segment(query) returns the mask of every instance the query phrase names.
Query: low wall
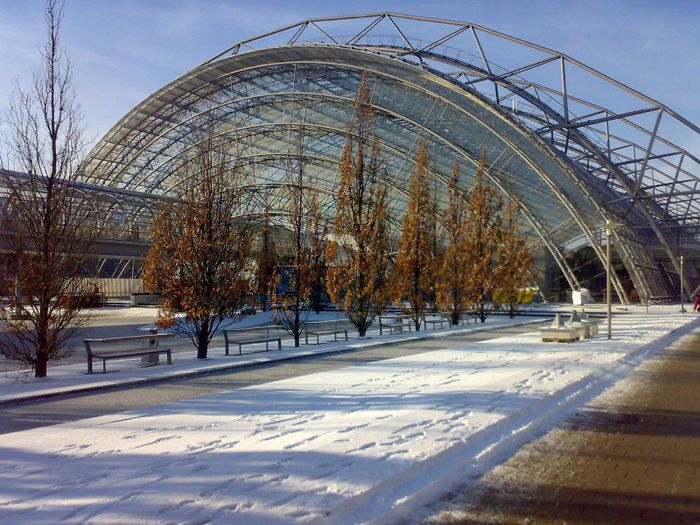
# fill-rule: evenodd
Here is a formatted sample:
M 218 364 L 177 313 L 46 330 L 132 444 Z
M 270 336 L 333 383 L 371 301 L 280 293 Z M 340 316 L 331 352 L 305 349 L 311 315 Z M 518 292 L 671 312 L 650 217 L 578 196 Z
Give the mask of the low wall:
M 143 292 L 143 283 L 141 278 L 97 278 L 89 280 L 98 286 L 104 297 L 109 298 L 123 298 L 128 299 L 131 293 L 139 292 Z

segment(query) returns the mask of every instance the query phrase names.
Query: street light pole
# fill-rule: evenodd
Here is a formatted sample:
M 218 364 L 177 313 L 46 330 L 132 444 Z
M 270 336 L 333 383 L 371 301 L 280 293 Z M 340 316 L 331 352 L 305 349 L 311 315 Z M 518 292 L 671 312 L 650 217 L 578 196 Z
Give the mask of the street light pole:
M 611 340 L 611 262 L 611 247 L 612 227 L 610 219 L 606 219 L 606 235 L 607 239 L 606 248 L 606 290 L 607 312 L 607 338 Z
M 681 308 L 680 312 L 682 313 L 686 313 L 687 312 L 684 306 L 684 294 L 683 296 L 684 290 L 683 286 L 684 264 L 684 257 L 682 254 L 680 257 L 680 290 Z

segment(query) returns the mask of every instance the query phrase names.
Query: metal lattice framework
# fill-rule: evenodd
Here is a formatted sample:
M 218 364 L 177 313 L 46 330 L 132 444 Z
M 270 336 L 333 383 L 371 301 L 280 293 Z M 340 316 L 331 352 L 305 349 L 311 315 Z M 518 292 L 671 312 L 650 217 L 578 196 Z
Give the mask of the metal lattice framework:
M 381 141 L 397 229 L 407 203 L 406 190 L 418 141 L 428 141 L 434 185 L 444 190 L 455 158 L 460 165 L 464 186 L 470 186 L 482 147 L 488 151 L 488 176 L 506 196 L 520 199 L 532 246 L 548 249 L 572 290 L 580 287 L 576 271 L 567 264 L 566 253 L 589 244 L 601 260 L 605 260 L 603 225 L 608 218 L 615 222 L 615 249 L 641 298 L 667 297 L 675 293 L 667 272 L 678 272 L 677 252 L 696 248 L 700 231 L 700 160 L 681 145 L 698 141 L 700 129 L 666 106 L 560 52 L 474 24 L 388 13 L 310 19 L 237 43 L 160 89 L 131 111 L 95 146 L 82 167 L 91 183 L 161 198 L 179 198 L 181 182 L 172 176 L 203 127 L 230 141 L 231 161 L 243 162 L 243 183 L 251 194 L 240 214 L 256 214 L 269 207 L 281 226 L 289 210 L 289 176 L 302 170 L 305 187 L 316 192 L 329 217 L 333 215 L 339 160 L 359 78 L 364 74 L 372 87 L 376 138 Z M 620 275 L 612 279 L 619 297 L 626 302 L 628 293 Z M 687 277 L 698 281 L 692 265 Z

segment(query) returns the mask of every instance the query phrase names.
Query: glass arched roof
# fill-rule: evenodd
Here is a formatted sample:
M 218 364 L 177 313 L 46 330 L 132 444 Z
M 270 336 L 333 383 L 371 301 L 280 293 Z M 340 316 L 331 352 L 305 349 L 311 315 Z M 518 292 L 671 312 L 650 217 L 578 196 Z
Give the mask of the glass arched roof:
M 685 193 L 699 189 L 692 168 L 697 159 L 658 134 L 660 119 L 675 117 L 667 108 L 657 108 L 656 126 L 646 136 L 632 119 L 593 104 L 587 115 L 573 116 L 589 102 L 567 93 L 565 70 L 571 59 L 542 48 L 534 49 L 548 56 L 540 65 L 511 73 L 487 60 L 479 33 L 491 30 L 472 25 L 382 13 L 348 18 L 309 20 L 238 44 L 176 79 L 134 108 L 94 147 L 82 167 L 91 181 L 121 189 L 170 198 L 181 196 L 180 182 L 172 175 L 204 128 L 229 140 L 231 160 L 243 163 L 244 183 L 251 193 L 242 214 L 260 214 L 267 206 L 282 225 L 289 210 L 288 178 L 302 167 L 305 186 L 316 192 L 329 217 L 333 214 L 340 156 L 357 86 L 363 73 L 371 89 L 376 139 L 381 141 L 396 228 L 406 207 L 408 181 L 419 141 L 428 141 L 433 182 L 444 207 L 446 183 L 455 160 L 459 163 L 464 186 L 469 188 L 482 148 L 488 151 L 488 177 L 507 196 L 518 198 L 532 244 L 544 246 L 551 252 L 572 288 L 578 288 L 576 274 L 566 263 L 565 252 L 576 245 L 590 244 L 603 259 L 601 228 L 608 217 L 616 223 L 616 249 L 642 298 L 669 295 L 669 286 L 647 248 L 651 237 L 672 260 L 667 225 L 692 225 L 696 202 L 683 208 Z M 398 23 L 449 25 L 448 37 L 429 42 L 409 38 Z M 523 78 L 523 74 L 559 60 L 563 85 L 558 90 Z M 646 152 L 632 139 L 613 134 L 609 129 L 625 120 L 648 141 Z M 474 40 L 480 56 L 459 51 L 452 40 L 465 34 Z M 360 26 L 360 31 L 339 37 L 330 26 L 340 23 Z M 377 37 L 374 32 L 388 22 L 395 32 L 393 40 Z M 656 153 L 653 146 L 679 149 L 678 155 Z M 614 280 L 619 296 L 626 297 L 618 278 Z M 679 165 L 672 169 L 666 165 L 675 157 Z M 601 126 L 608 129 L 601 142 Z M 533 45 L 514 39 L 518 46 Z M 672 172 L 676 182 L 668 185 Z

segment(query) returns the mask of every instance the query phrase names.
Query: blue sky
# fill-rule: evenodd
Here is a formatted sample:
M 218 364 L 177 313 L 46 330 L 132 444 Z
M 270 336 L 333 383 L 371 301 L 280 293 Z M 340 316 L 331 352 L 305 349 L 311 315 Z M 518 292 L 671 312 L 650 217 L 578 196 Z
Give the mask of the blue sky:
M 700 77 L 700 1 L 606 1 L 596 0 L 574 1 L 372 1 L 336 3 L 325 1 L 123 0 L 66 0 L 63 41 L 74 66 L 75 85 L 84 115 L 88 138 L 97 139 L 135 105 L 157 89 L 236 41 L 312 16 L 328 16 L 385 10 L 474 22 L 564 52 L 666 104 L 700 126 L 700 98 L 697 92 Z M 42 14 L 44 2 L 39 0 L 0 0 L 0 111 L 4 115 L 13 79 L 27 85 L 45 35 Z

